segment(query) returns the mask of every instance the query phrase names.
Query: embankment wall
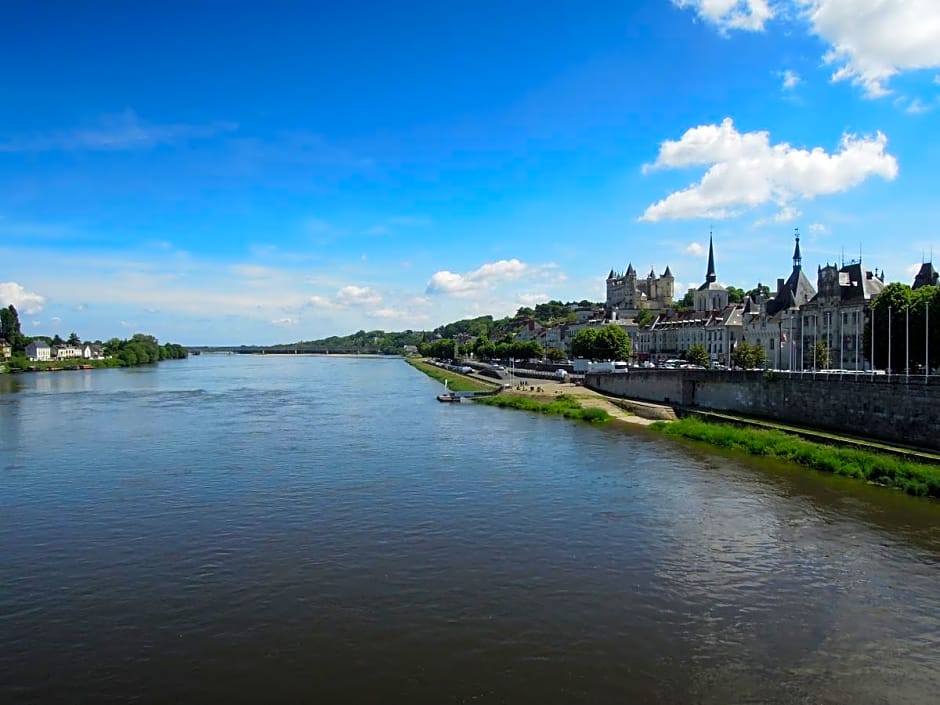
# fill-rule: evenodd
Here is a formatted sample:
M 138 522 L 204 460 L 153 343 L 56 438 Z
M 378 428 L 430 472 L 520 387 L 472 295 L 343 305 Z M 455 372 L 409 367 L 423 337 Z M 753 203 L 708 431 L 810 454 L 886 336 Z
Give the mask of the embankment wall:
M 590 374 L 585 377 L 585 385 L 604 393 L 625 398 L 667 403 L 679 406 L 730 412 L 807 427 L 828 430 L 913 446 L 940 450 L 940 377 L 907 377 L 903 375 L 799 374 L 732 371 L 635 369 L 625 374 Z

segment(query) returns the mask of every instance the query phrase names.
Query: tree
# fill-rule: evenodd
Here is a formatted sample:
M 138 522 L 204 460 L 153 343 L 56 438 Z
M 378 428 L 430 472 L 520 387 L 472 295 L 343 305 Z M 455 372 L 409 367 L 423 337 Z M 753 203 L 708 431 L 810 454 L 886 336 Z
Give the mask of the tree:
M 683 297 L 676 306 L 676 310 L 691 310 L 694 306 L 694 290 L 689 289 Z
M 642 329 L 651 325 L 655 319 L 654 314 L 648 309 L 641 309 L 638 314 L 635 320 L 636 324 Z
M 6 339 L 10 344 L 14 352 L 20 352 L 24 349 L 26 344 L 25 337 L 22 335 L 17 311 L 14 305 L 10 304 L 5 308 L 0 308 L 0 336 Z
M 825 341 L 820 340 L 812 347 L 814 369 L 827 369 L 830 367 L 831 363 L 830 351 Z
M 579 331 L 572 342 L 572 352 L 573 356 L 597 360 L 624 360 L 630 356 L 632 345 L 629 337 L 623 329 L 619 326 L 611 324 L 600 328 L 585 328 Z
M 729 303 L 743 303 L 744 301 L 745 292 L 741 289 L 733 286 L 727 286 L 728 297 Z
M 765 349 L 758 343 L 751 344 L 744 341 L 740 341 L 735 346 L 731 356 L 733 365 L 741 368 L 750 369 L 764 366 L 767 361 L 767 357 Z
M 68 342 L 70 345 L 77 346 L 81 344 L 81 340 L 78 335 L 74 332 L 69 334 Z
M 557 348 L 549 348 L 545 350 L 545 357 L 549 360 L 553 362 L 560 362 L 568 359 L 564 351 Z
M 704 367 L 708 367 L 710 363 L 709 355 L 703 343 L 695 343 L 686 351 L 685 358 L 688 363 Z
M 891 283 L 884 288 L 881 293 L 872 300 L 870 317 L 866 324 L 864 336 L 864 352 L 867 358 L 871 356 L 872 318 L 875 331 L 874 368 L 887 368 L 889 356 L 894 371 L 902 371 L 907 368 L 918 369 L 927 362 L 932 370 L 940 364 L 940 288 L 933 286 L 920 287 L 915 291 L 904 283 Z M 925 360 L 928 343 L 930 356 L 929 362 Z M 910 343 L 909 354 L 907 348 L 908 336 Z
M 55 334 L 52 339 L 51 344 L 54 346 L 59 346 L 63 345 L 65 341 L 57 334 Z
M 755 299 L 762 298 L 765 300 L 770 298 L 770 291 L 769 286 L 759 283 L 756 287 L 746 292 L 746 296 Z

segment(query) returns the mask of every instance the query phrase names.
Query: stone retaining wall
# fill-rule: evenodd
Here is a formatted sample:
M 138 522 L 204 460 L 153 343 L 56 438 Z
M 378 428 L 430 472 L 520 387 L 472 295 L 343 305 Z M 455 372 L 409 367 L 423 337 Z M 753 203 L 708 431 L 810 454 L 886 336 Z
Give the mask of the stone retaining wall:
M 940 450 L 940 377 L 929 378 L 899 375 L 803 374 L 797 373 L 694 370 L 648 370 L 638 369 L 625 374 L 587 374 L 585 380 L 586 385 L 601 392 L 621 397 L 736 413 L 814 428 L 823 429 L 914 446 Z

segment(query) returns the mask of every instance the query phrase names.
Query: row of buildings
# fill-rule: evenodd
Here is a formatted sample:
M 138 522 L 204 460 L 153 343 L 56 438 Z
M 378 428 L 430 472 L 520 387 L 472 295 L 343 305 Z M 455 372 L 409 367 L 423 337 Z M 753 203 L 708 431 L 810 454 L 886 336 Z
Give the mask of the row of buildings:
M 884 289 L 884 273 L 864 267 L 860 259 L 840 266 L 833 264 L 818 267 L 815 286 L 804 273 L 798 234 L 796 238 L 790 274 L 777 280 L 775 293 L 761 294 L 761 285 L 741 303 L 729 302 L 729 290 L 717 281 L 713 242 L 710 236 L 705 281 L 692 292 L 692 308 L 678 311 L 674 299 L 674 279 L 668 266 L 659 277 L 653 270 L 645 279 L 638 277 L 631 263 L 622 274 L 612 270 L 608 276 L 606 306 L 600 310 L 577 310 L 578 322 L 546 328 L 531 320 L 516 337 L 538 341 L 543 347 L 561 349 L 570 355 L 570 344 L 577 332 L 587 326 L 620 325 L 631 338 L 636 359 L 656 362 L 681 356 L 694 344 L 703 344 L 713 363 L 730 364 L 731 354 L 740 341 L 762 346 L 770 367 L 784 370 L 813 368 L 815 346 L 822 340 L 828 349 L 831 367 L 852 370 L 868 369 L 868 360 L 863 349 L 863 334 L 872 299 Z M 938 274 L 931 263 L 924 263 L 914 282 L 914 288 L 938 284 Z
M 25 352 L 28 359 L 33 362 L 45 362 L 74 359 L 97 360 L 104 359 L 106 355 L 102 346 L 95 343 L 81 343 L 77 344 L 65 343 L 58 345 L 51 345 L 43 340 L 35 340 L 26 345 Z M 10 346 L 4 341 L 0 341 L 0 349 L 8 360 L 11 354 Z

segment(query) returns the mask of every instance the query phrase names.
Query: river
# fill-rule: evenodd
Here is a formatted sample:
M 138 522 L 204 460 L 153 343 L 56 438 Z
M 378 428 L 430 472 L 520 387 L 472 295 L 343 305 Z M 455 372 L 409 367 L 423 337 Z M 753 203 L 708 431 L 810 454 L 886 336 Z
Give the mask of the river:
M 0 703 L 334 702 L 341 703 L 935 703 L 940 684 L 940 503 L 776 464 L 728 456 L 642 430 L 626 431 L 490 407 L 438 404 L 439 386 L 398 359 L 205 355 L 138 369 L 0 375 Z

